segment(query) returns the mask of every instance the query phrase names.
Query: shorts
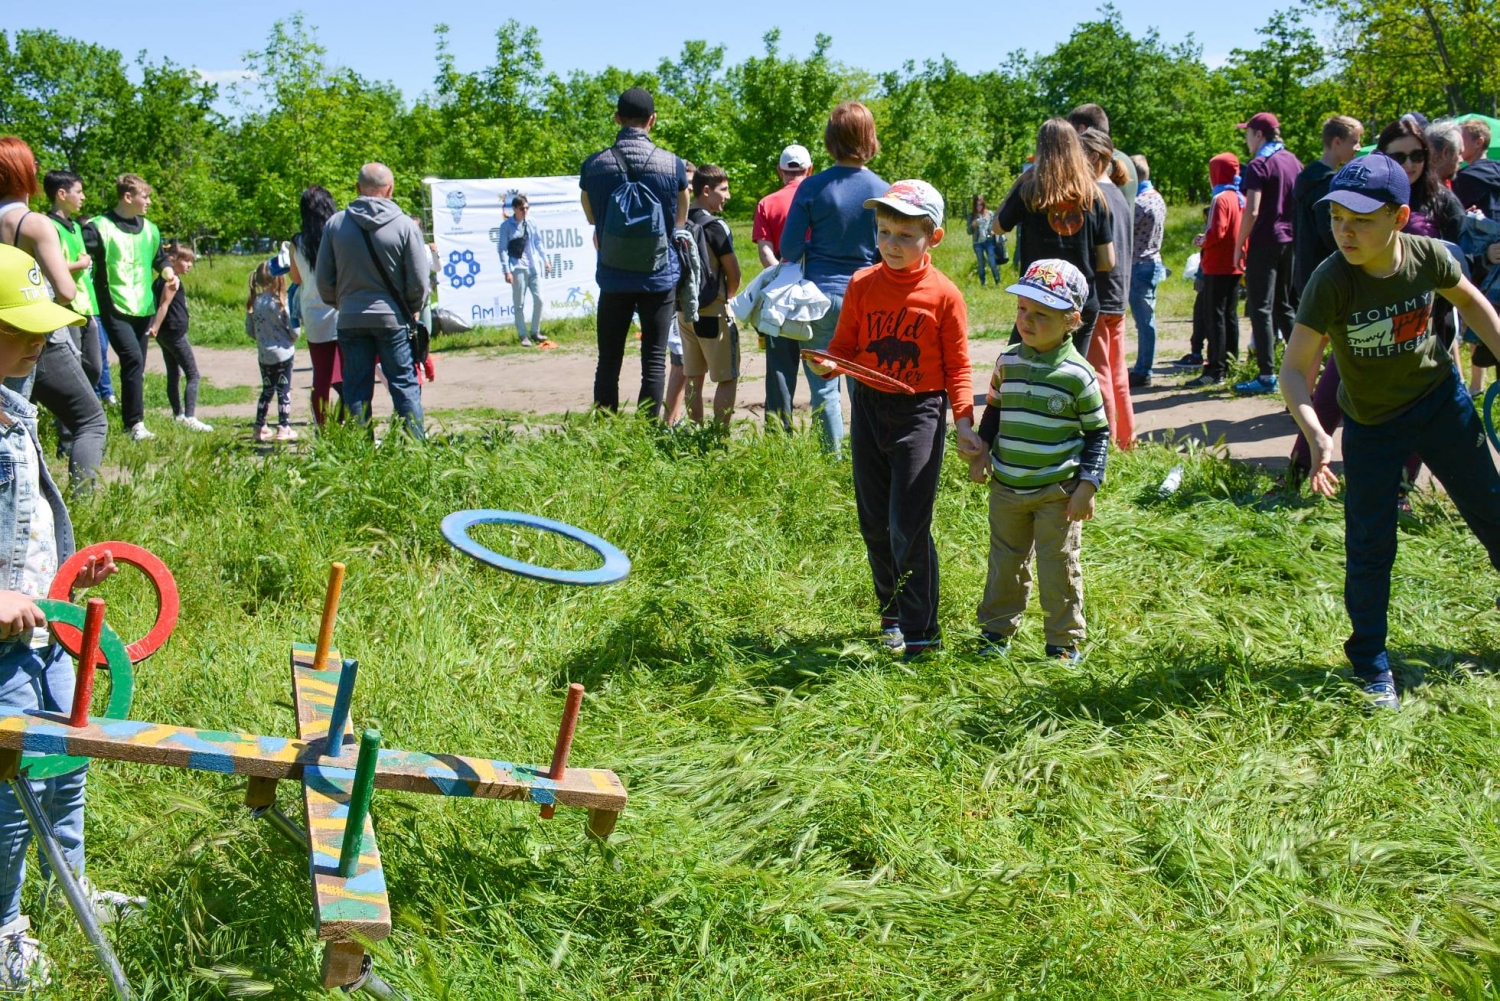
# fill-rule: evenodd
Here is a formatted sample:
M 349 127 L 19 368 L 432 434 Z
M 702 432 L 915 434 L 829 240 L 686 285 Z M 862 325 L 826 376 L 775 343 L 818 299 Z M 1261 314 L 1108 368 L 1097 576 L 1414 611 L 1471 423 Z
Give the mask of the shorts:
M 1485 343 L 1479 342 L 1474 347 L 1471 360 L 1472 365 L 1482 368 L 1496 367 L 1496 358 Z
M 731 316 L 706 316 L 699 319 L 695 325 L 678 320 L 682 332 L 684 373 L 689 379 L 707 375 L 712 382 L 721 383 L 738 379 L 740 372 L 739 330 Z M 719 332 L 717 337 L 701 337 L 694 330 L 712 329 L 716 325 Z

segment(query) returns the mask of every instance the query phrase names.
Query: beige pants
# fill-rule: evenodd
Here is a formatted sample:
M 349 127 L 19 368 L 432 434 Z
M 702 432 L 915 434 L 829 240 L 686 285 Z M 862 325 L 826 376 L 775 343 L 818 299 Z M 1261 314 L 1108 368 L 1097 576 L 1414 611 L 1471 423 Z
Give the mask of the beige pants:
M 993 480 L 990 486 L 990 548 L 987 583 L 978 611 L 979 626 L 986 632 L 1007 636 L 1017 633 L 1029 597 L 1031 581 L 1030 565 L 1032 550 L 1036 552 L 1041 602 L 1045 624 L 1045 643 L 1056 646 L 1073 647 L 1084 641 L 1083 588 L 1080 562 L 1081 522 L 1069 522 L 1064 514 L 1077 480 L 1051 485 L 1032 493 L 1019 493 Z

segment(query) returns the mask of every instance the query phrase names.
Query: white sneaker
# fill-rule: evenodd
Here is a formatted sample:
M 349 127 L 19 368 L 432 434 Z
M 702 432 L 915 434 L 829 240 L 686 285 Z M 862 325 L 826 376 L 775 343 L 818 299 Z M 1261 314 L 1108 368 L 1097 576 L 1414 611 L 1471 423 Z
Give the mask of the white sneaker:
M 190 430 L 200 432 L 212 432 L 214 427 L 192 416 L 177 415 L 176 420 Z
M 153 439 L 157 436 L 147 429 L 143 422 L 138 422 L 130 427 L 126 432 L 132 440 L 138 442 Z
M 148 904 L 147 898 L 97 888 L 85 877 L 81 877 L 80 884 L 85 896 L 89 901 L 99 922 L 105 924 L 143 912 Z
M 28 916 L 23 915 L 0 928 L 0 989 L 11 990 L 25 990 L 34 986 L 44 986 L 49 983 L 52 965 L 39 941 L 29 936 L 30 925 Z

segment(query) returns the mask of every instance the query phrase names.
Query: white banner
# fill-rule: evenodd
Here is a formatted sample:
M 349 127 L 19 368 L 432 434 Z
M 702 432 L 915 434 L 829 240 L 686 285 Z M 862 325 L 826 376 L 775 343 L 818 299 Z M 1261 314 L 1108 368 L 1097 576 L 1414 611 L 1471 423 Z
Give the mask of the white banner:
M 543 319 L 592 314 L 599 294 L 595 281 L 596 251 L 592 242 L 592 228 L 583 213 L 577 176 L 506 179 L 439 180 L 430 183 L 433 226 L 441 267 L 435 280 L 439 304 L 476 325 L 513 326 L 512 290 L 504 278 L 499 241 L 499 227 L 512 213 L 510 202 L 517 193 L 526 195 L 529 203 L 528 222 L 539 252 L 551 266 L 551 275 L 542 275 Z

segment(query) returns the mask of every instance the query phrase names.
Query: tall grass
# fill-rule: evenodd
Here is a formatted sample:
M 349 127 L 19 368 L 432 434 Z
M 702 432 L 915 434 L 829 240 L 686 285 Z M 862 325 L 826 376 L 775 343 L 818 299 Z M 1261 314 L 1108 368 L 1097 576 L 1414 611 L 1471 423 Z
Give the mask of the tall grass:
M 398 928 L 377 950 L 380 974 L 418 998 L 1351 998 L 1422 997 L 1467 980 L 1493 992 L 1480 936 L 1454 914 L 1493 915 L 1500 858 L 1495 669 L 1500 632 L 1482 552 L 1444 500 L 1420 496 L 1397 563 L 1391 639 L 1408 696 L 1403 714 L 1367 717 L 1342 676 L 1341 511 L 1337 502 L 1267 503 L 1263 475 L 1202 450 L 1151 446 L 1116 457 L 1083 548 L 1091 636 L 1081 668 L 1044 661 L 1035 612 L 1007 661 L 978 660 L 972 618 L 986 562 L 986 498 L 950 459 L 936 508 L 948 652 L 908 665 L 882 655 L 847 465 L 826 461 L 811 437 L 670 435 L 628 419 L 569 418 L 554 432 L 523 425 L 412 444 L 395 435 L 375 451 L 352 434 L 268 454 L 172 428 L 145 446 L 110 445 L 125 474 L 73 508 L 80 541 L 126 538 L 165 557 L 183 590 L 183 618 L 170 644 L 138 670 L 137 718 L 292 735 L 287 645 L 314 636 L 328 562 L 349 564 L 336 644 L 363 663 L 354 716 L 403 748 L 546 760 L 568 681 L 589 687 L 572 761 L 617 770 L 632 801 L 607 849 L 589 844 L 575 810 L 544 823 L 527 806 L 379 793 L 373 808 Z M 145 998 L 318 997 L 305 858 L 241 809 L 242 783 L 226 777 L 100 763 L 90 777 L 90 875 L 101 885 L 150 894 L 149 915 L 116 931 L 127 970 Z M 605 536 L 632 556 L 632 576 L 615 587 L 573 591 L 502 575 L 450 550 L 437 531 L 445 513 L 496 506 L 558 517 Z M 42 911 L 33 879 L 25 900 L 60 968 L 45 998 L 105 998 L 107 989 L 61 905 Z M 482 540 L 527 559 L 587 566 L 589 557 L 550 537 L 494 528 Z M 129 640 L 147 628 L 151 605 L 136 574 L 108 583 L 109 618 Z M 1187 467 L 1182 489 L 1163 499 L 1155 486 L 1174 464 Z

